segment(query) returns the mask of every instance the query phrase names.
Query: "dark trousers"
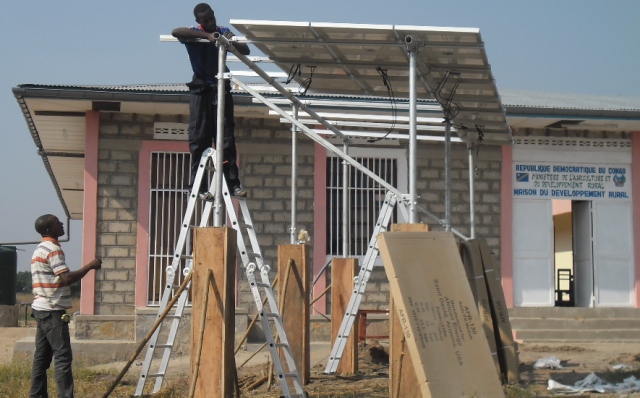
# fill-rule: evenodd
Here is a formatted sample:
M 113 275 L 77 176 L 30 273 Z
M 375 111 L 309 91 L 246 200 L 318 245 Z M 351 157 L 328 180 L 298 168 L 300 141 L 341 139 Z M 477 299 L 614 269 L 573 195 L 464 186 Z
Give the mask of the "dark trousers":
M 189 135 L 189 146 L 191 157 L 191 184 L 194 184 L 195 178 L 202 155 L 206 149 L 214 147 L 217 133 L 217 89 L 214 85 L 207 87 L 190 87 L 190 112 Z M 223 171 L 228 187 L 231 192 L 240 187 L 239 173 L 236 161 L 237 153 L 234 132 L 235 126 L 233 96 L 229 93 L 225 94 L 225 113 L 223 152 Z M 200 193 L 208 191 L 208 180 L 206 170 L 199 189 Z
M 30 398 L 48 398 L 46 372 L 55 356 L 55 378 L 59 398 L 74 398 L 74 385 L 72 371 L 72 353 L 68 323 L 63 322 L 61 318 L 65 311 L 41 311 L 33 310 L 33 316 L 37 322 L 36 345 L 32 369 Z

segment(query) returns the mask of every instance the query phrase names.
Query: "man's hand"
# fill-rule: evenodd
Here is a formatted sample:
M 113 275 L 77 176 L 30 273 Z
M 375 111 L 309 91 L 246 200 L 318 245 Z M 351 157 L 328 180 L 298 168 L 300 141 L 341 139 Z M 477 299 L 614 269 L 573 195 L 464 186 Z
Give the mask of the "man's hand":
M 101 259 L 96 258 L 96 259 L 93 260 L 88 264 L 89 268 L 96 270 L 101 269 L 102 263 Z
M 96 258 L 90 262 L 80 269 L 75 271 L 65 272 L 59 275 L 61 281 L 63 286 L 67 286 L 72 284 L 78 281 L 84 277 L 89 271 L 93 270 L 97 270 L 101 268 L 102 264 L 102 260 Z

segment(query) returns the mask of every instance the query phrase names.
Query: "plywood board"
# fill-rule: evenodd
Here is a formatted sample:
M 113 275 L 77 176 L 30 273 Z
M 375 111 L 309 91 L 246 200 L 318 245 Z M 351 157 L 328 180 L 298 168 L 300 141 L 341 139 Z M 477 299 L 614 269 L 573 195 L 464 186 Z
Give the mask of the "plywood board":
M 331 328 L 332 344 L 335 343 L 343 319 L 349 302 L 354 289 L 354 279 L 358 274 L 358 260 L 355 258 L 335 258 L 332 260 L 331 275 L 331 299 Z M 354 322 L 353 327 L 345 345 L 344 350 L 337 369 L 337 373 L 342 375 L 353 374 L 358 371 L 358 353 L 357 340 L 359 332 L 359 327 L 358 322 Z
M 390 397 L 415 398 L 421 397 L 421 393 L 418 385 L 416 374 L 411 357 L 411 353 L 406 345 L 400 322 L 393 298 L 391 296 L 389 309 L 390 323 L 390 333 L 389 364 L 390 362 L 389 375 L 390 380 L 389 385 Z M 394 224 L 390 227 L 392 232 L 428 232 L 428 224 L 406 223 L 408 224 Z
M 234 354 L 234 335 L 235 305 L 234 300 L 236 252 L 236 231 L 230 228 L 196 228 L 194 232 L 193 249 L 192 311 L 191 344 L 191 377 L 197 374 L 196 387 L 194 397 L 232 398 L 234 394 L 235 361 Z M 198 350 L 202 328 L 204 328 L 204 334 L 199 369 L 196 368 Z M 201 313 L 206 304 L 206 317 L 203 325 L 201 323 Z M 212 270 L 213 278 L 209 281 L 207 277 L 208 270 Z M 208 302 L 203 300 L 208 289 Z
M 278 292 L 283 305 L 280 310 L 287 337 L 295 363 L 303 384 L 308 384 L 310 380 L 310 319 L 309 298 L 312 275 L 311 273 L 307 246 L 302 244 L 278 245 L 278 275 L 279 285 Z M 281 354 L 281 360 L 286 364 L 286 359 Z M 289 277 L 285 274 L 289 268 Z
M 378 244 L 406 341 L 406 345 L 410 352 L 422 397 L 505 397 L 493 363 L 487 341 L 482 331 L 482 326 L 471 290 L 469 286 L 454 236 L 449 232 L 389 232 L 378 235 Z
M 491 254 L 487 242 L 483 239 L 478 239 L 489 296 L 491 300 L 492 316 L 494 320 L 494 330 L 496 330 L 496 341 L 498 354 L 501 364 L 501 368 L 506 382 L 515 384 L 519 383 L 519 362 L 517 350 L 517 345 L 513 337 L 509 316 L 498 267 Z
M 494 323 L 491 310 L 491 301 L 489 297 L 484 272 L 482 258 L 478 241 L 474 239 L 461 243 L 461 254 L 471 289 L 475 299 L 482 324 L 492 356 L 497 373 L 501 373 L 500 363 L 496 346 L 496 337 L 494 331 Z

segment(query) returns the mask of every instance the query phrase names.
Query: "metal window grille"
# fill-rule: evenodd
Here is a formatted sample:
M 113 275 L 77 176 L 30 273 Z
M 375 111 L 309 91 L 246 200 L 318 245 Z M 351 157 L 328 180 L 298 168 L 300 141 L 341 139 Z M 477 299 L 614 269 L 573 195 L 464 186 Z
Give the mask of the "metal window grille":
M 350 250 L 349 256 L 365 256 L 381 206 L 386 194 L 386 189 L 355 168 L 350 167 L 350 174 L 348 192 L 349 196 L 350 218 L 349 234 Z M 327 256 L 343 256 L 342 202 L 343 194 L 343 159 L 336 157 L 328 157 L 326 169 L 327 183 L 327 223 L 326 228 Z M 357 161 L 392 185 L 397 186 L 398 176 L 398 168 L 397 159 L 387 158 L 354 157 Z M 395 214 L 392 218 L 391 223 L 395 222 Z
M 150 307 L 159 305 L 166 278 L 165 268 L 171 264 L 188 200 L 190 173 L 190 154 L 175 152 L 151 152 L 151 160 L 149 234 L 149 241 L 147 303 Z M 176 279 L 174 283 L 181 284 L 184 278 L 182 271 L 187 261 L 183 259 L 176 273 Z M 191 225 L 198 225 L 200 216 L 202 212 L 202 204 L 199 200 Z M 191 229 L 186 244 L 186 253 L 191 253 Z

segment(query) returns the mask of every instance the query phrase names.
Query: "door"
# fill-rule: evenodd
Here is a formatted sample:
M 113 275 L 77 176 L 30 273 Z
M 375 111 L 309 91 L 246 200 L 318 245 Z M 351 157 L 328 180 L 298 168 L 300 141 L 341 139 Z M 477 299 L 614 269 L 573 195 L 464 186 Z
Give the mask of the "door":
M 513 251 L 514 289 L 514 306 L 555 306 L 553 230 L 552 200 L 539 200 L 515 199 L 513 203 Z
M 592 230 L 592 202 L 588 201 L 572 201 L 572 210 L 573 246 L 575 292 L 576 298 L 575 303 L 576 307 L 594 307 L 594 267 L 593 263 Z
M 633 306 L 634 278 L 634 271 L 632 231 L 632 209 L 631 202 L 607 202 L 593 202 L 593 229 L 594 243 L 593 248 L 595 279 L 595 305 L 603 307 L 612 306 Z

